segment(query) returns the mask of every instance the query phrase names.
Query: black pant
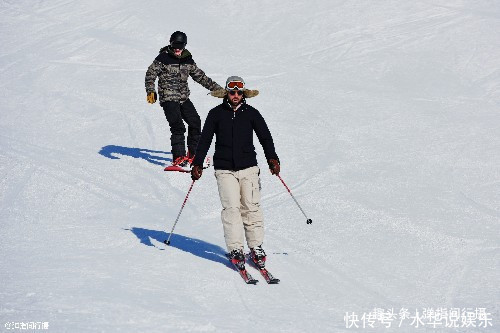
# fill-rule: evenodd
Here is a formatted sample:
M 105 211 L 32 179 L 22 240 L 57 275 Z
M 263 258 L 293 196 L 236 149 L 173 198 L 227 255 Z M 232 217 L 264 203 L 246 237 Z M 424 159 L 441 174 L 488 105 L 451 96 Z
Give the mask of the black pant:
M 173 158 L 186 155 L 185 144 L 185 134 L 186 130 L 183 120 L 188 124 L 188 130 L 187 145 L 189 150 L 193 155 L 196 150 L 200 136 L 201 130 L 201 120 L 192 102 L 188 98 L 184 103 L 174 102 L 163 102 L 161 105 L 164 110 L 165 115 L 170 127 L 171 135 L 171 143 Z

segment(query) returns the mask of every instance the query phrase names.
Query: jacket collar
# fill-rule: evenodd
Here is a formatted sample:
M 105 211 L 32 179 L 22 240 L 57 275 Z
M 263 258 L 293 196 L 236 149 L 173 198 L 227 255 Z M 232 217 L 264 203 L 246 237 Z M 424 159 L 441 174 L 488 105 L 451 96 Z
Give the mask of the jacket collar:
M 171 56 L 178 59 L 184 59 L 190 57 L 191 55 L 190 51 L 189 51 L 186 49 L 183 50 L 180 56 L 176 56 L 173 50 L 170 46 L 167 46 L 166 49 L 167 53 Z
M 246 105 L 246 101 L 245 98 L 243 98 L 241 103 L 237 106 L 236 111 L 229 102 L 227 96 L 225 96 L 222 104 L 225 109 L 235 112 L 239 110 L 243 111 L 244 110 Z

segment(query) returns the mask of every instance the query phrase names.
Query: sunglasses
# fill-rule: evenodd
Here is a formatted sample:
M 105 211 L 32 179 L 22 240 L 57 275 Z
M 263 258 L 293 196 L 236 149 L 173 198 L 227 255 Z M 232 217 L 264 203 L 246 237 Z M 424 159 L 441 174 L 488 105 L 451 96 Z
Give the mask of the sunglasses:
M 227 88 L 231 90 L 234 89 L 243 89 L 244 87 L 244 83 L 240 81 L 232 81 L 228 83 L 227 84 Z
M 229 94 L 232 96 L 236 95 L 237 94 L 238 96 L 242 96 L 243 94 L 243 92 L 239 90 L 232 90 L 228 92 L 230 93 Z

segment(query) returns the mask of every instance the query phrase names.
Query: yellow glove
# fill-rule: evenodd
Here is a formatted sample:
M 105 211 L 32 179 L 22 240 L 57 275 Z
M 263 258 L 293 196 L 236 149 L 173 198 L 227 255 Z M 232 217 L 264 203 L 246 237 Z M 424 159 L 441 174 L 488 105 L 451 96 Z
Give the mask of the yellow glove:
M 147 95 L 147 102 L 151 104 L 155 103 L 157 99 L 157 95 L 156 92 L 152 92 Z

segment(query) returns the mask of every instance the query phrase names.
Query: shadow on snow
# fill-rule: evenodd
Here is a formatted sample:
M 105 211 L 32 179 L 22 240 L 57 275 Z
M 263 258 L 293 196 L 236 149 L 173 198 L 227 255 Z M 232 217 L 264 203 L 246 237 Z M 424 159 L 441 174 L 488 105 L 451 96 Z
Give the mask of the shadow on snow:
M 187 252 L 204 259 L 220 263 L 228 267 L 232 267 L 229 263 L 225 255 L 226 251 L 222 247 L 194 238 L 192 238 L 177 234 L 172 234 L 170 241 L 170 245 L 166 248 L 175 248 Z M 150 240 L 153 239 L 163 244 L 164 241 L 168 239 L 169 233 L 162 231 L 152 230 L 134 227 L 130 229 L 124 229 L 132 232 L 140 241 L 144 245 L 156 247 Z
M 166 162 L 172 162 L 172 158 L 166 157 L 158 156 L 158 154 L 167 155 L 171 155 L 171 152 L 167 152 L 138 148 L 132 148 L 113 145 L 109 145 L 102 147 L 99 153 L 101 155 L 111 159 L 117 159 L 121 158 L 115 155 L 131 156 L 130 157 L 143 159 L 150 163 L 163 166 L 167 164 Z

